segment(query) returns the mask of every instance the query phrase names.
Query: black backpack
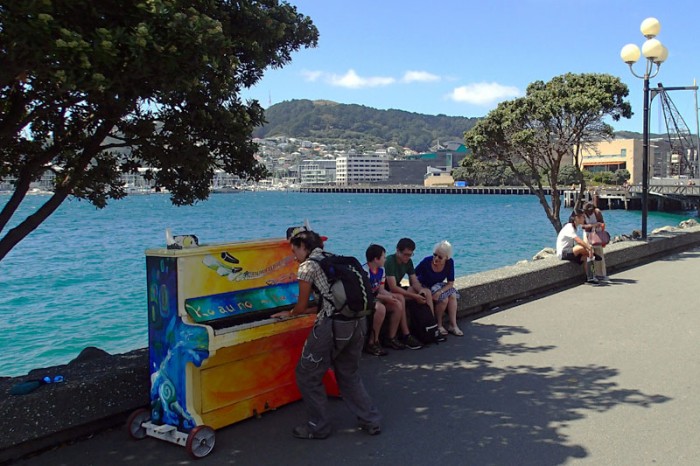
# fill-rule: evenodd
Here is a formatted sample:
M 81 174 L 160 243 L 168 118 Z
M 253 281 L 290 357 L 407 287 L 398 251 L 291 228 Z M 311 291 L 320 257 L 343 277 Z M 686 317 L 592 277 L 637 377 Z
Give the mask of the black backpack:
M 318 262 L 326 276 L 330 285 L 330 296 L 321 294 L 321 299 L 329 300 L 338 314 L 347 319 L 356 319 L 364 317 L 370 314 L 374 311 L 375 300 L 367 273 L 356 258 L 349 256 L 334 255 L 324 252 L 321 260 L 311 258 Z
M 409 329 L 411 334 L 424 344 L 429 344 L 436 343 L 440 341 L 445 341 L 441 337 L 438 329 L 438 325 L 434 316 L 427 304 L 421 304 L 412 300 L 406 300 L 406 308 L 409 320 Z

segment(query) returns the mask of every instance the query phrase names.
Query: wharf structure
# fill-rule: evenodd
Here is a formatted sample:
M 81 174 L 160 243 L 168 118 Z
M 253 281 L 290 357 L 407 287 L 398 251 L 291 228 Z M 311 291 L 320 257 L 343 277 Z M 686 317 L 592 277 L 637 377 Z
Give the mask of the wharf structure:
M 417 185 L 373 185 L 369 186 L 363 185 L 353 185 L 349 186 L 303 186 L 299 188 L 299 192 L 312 193 L 361 193 L 380 194 L 384 193 L 391 194 L 490 194 L 513 195 L 528 195 L 533 194 L 528 187 L 509 186 L 489 187 L 479 186 L 475 187 L 435 186 L 430 187 Z M 546 189 L 546 194 L 551 195 L 551 189 Z M 559 194 L 563 194 L 562 190 Z
M 322 186 L 300 186 L 299 191 L 305 193 L 352 193 L 375 194 L 443 194 L 466 195 L 471 194 L 510 195 L 533 195 L 532 191 L 528 187 L 520 186 L 501 186 L 495 187 L 473 186 L 462 187 L 456 186 L 385 185 L 348 185 L 344 186 L 330 185 Z M 697 210 L 700 217 L 700 180 L 681 183 L 676 180 L 654 180 L 649 189 L 649 209 L 657 211 L 670 211 Z M 641 210 L 641 186 L 630 186 L 625 188 L 619 187 L 609 187 L 592 190 L 585 193 L 584 200 L 593 202 L 599 208 L 605 210 L 612 209 Z M 565 207 L 573 207 L 578 195 L 578 190 L 559 190 Z M 551 195 L 552 190 L 548 188 L 545 195 Z
M 681 211 L 696 210 L 700 217 L 700 184 L 700 180 L 656 179 L 649 184 L 648 208 L 653 211 Z M 603 210 L 610 209 L 641 210 L 642 194 L 642 186 L 636 185 L 625 187 L 611 187 L 591 189 L 584 194 L 584 201 L 591 201 L 599 208 Z M 573 207 L 579 194 L 578 190 L 565 190 L 564 195 L 564 207 Z

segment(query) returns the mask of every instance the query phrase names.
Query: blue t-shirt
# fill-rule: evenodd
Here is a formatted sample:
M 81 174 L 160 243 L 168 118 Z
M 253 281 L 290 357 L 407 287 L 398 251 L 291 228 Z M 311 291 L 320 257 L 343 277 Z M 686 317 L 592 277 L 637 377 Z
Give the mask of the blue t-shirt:
M 364 270 L 368 273 L 370 281 L 372 292 L 376 295 L 381 287 L 384 286 L 385 280 L 385 272 L 383 267 L 379 267 L 375 272 L 371 270 L 368 264 L 363 265 Z
M 432 269 L 431 265 L 433 258 L 432 256 L 426 256 L 415 268 L 416 275 L 421 284 L 425 287 L 429 289 L 436 284 L 445 281 L 454 281 L 454 262 L 452 258 L 447 260 L 443 269 L 441 272 L 436 272 Z

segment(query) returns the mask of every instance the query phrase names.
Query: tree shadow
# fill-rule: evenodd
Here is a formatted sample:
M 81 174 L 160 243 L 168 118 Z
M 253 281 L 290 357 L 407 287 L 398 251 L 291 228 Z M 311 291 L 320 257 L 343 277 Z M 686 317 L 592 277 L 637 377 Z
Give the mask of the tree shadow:
M 685 260 L 700 257 L 700 250 L 694 249 L 696 250 L 684 251 L 680 252 L 676 254 L 665 256 L 656 260 L 658 261 L 666 261 L 671 262 Z
M 585 446 L 569 444 L 569 440 L 560 430 L 566 423 L 586 418 L 586 412 L 604 412 L 622 404 L 648 408 L 671 399 L 665 396 L 620 387 L 610 380 L 620 374 L 617 369 L 595 365 L 559 367 L 516 365 L 501 369 L 492 365 L 490 359 L 495 354 L 513 356 L 524 353 L 537 353 L 552 350 L 554 346 L 531 346 L 501 342 L 504 337 L 529 331 L 521 327 L 492 325 L 472 323 L 466 338 L 450 345 L 448 352 L 443 352 L 440 348 L 426 349 L 424 354 L 410 354 L 412 362 L 400 361 L 391 364 L 391 368 L 378 376 L 381 390 L 399 394 L 400 398 L 393 398 L 393 405 L 399 404 L 399 418 L 424 434 L 411 439 L 412 448 L 438 446 L 433 459 L 451 464 L 526 464 L 549 465 L 562 464 L 573 458 L 587 457 Z M 437 352 L 450 356 L 441 362 L 435 362 Z M 440 423 L 446 426 L 442 429 L 436 429 Z M 442 437 L 432 434 L 442 431 Z M 414 463 L 406 456 L 407 464 Z
M 217 464 L 298 464 L 323 465 L 391 464 L 419 465 L 427 464 L 494 465 L 512 464 L 545 466 L 563 464 L 589 455 L 585 445 L 573 444 L 564 432 L 567 425 L 585 419 L 588 414 L 605 412 L 621 405 L 650 409 L 672 399 L 664 395 L 644 393 L 637 389 L 623 388 L 612 380 L 619 375 L 618 369 L 597 365 L 555 367 L 517 364 L 496 368 L 494 357 L 547 353 L 557 347 L 550 345 L 534 346 L 519 342 L 509 343 L 510 337 L 530 333 L 525 327 L 462 322 L 464 338 L 450 337 L 447 342 L 417 351 L 393 351 L 386 357 L 362 356 L 361 371 L 365 386 L 384 417 L 381 435 L 370 437 L 356 430 L 357 421 L 341 400 L 330 402 L 335 434 L 323 441 L 293 439 L 290 429 L 305 420 L 304 403 L 293 403 L 259 417 L 245 420 L 216 431 L 216 447 L 210 455 L 195 462 L 199 465 Z M 183 448 L 151 438 L 138 442 L 130 441 L 122 430 L 100 434 L 87 441 L 49 452 L 30 460 L 25 464 L 136 464 L 178 465 L 193 464 Z

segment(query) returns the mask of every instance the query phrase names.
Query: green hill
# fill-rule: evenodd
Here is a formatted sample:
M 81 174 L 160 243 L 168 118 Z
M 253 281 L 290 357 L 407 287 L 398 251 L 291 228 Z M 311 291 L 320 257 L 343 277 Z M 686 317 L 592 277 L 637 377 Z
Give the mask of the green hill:
M 267 124 L 254 130 L 253 137 L 259 138 L 283 136 L 307 139 L 326 144 L 348 144 L 356 147 L 381 145 L 386 146 L 407 147 L 420 152 L 429 151 L 437 142 L 462 141 L 464 132 L 472 127 L 480 118 L 453 117 L 442 115 L 428 115 L 392 109 L 388 110 L 381 110 L 357 104 L 342 104 L 325 100 L 291 100 L 272 105 L 265 112 Z M 641 134 L 627 131 L 618 131 L 615 137 L 641 139 Z M 666 135 L 650 134 L 652 138 Z
M 462 141 L 464 132 L 472 127 L 478 119 L 474 118 L 425 115 L 398 110 L 380 110 L 356 104 L 341 104 L 329 101 L 293 100 L 273 105 L 265 111 L 267 124 L 256 129 L 252 136 L 260 138 L 282 136 L 308 139 L 327 144 L 347 143 L 358 146 L 372 146 L 376 144 L 391 145 L 398 147 L 407 147 L 417 151 L 426 151 L 437 142 Z

